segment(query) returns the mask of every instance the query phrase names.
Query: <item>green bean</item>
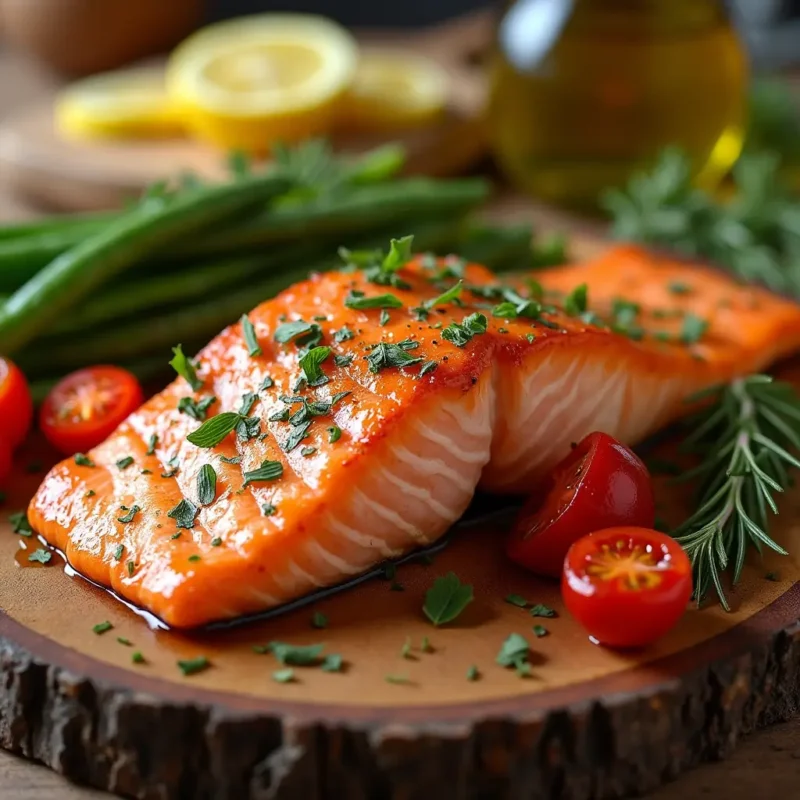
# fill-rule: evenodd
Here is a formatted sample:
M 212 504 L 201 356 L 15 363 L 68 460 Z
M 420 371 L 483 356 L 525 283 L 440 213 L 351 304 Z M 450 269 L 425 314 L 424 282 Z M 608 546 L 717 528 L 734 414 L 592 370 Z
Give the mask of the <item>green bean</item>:
M 287 190 L 287 181 L 277 173 L 265 173 L 241 178 L 234 182 L 212 186 L 204 186 L 173 198 L 152 198 L 143 202 L 76 247 L 59 256 L 12 295 L 0 310 L 0 351 L 8 355 L 19 349 L 98 286 L 165 245 L 258 202 Z
M 448 216 L 473 209 L 485 200 L 489 191 L 488 183 L 481 179 L 465 179 L 446 181 L 412 178 L 406 180 L 354 188 L 346 193 L 336 194 L 311 202 L 281 204 L 280 200 L 269 209 L 236 226 L 226 226 L 215 232 L 191 242 L 183 241 L 172 251 L 186 255 L 220 253 L 230 253 L 245 248 L 281 242 L 309 235 L 334 232 L 343 237 L 368 225 L 391 222 L 402 217 Z

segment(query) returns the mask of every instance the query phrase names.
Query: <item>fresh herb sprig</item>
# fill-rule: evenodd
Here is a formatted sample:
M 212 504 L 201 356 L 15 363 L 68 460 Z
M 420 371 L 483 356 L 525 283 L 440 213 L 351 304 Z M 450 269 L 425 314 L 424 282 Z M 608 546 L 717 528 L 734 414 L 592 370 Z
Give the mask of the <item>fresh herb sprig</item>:
M 635 175 L 624 190 L 610 190 L 603 196 L 602 203 L 613 219 L 612 233 L 616 238 L 668 247 L 690 256 L 706 258 L 747 281 L 759 282 L 776 291 L 800 297 L 800 205 L 780 182 L 778 156 L 768 152 L 748 153 L 740 159 L 733 171 L 734 194 L 723 203 L 693 186 L 689 161 L 681 151 L 671 148 L 665 151 L 651 172 Z
M 701 601 L 713 587 L 723 607 L 729 610 L 721 574 L 732 568 L 732 585 L 739 582 L 748 546 L 766 547 L 784 555 L 786 551 L 769 536 L 770 517 L 778 512 L 773 495 L 789 485 L 788 467 L 800 467 L 800 461 L 788 451 L 800 448 L 800 398 L 792 386 L 765 375 L 753 375 L 701 393 L 714 401 L 695 416 L 695 429 L 684 442 L 685 450 L 703 454 L 703 461 L 681 477 L 682 481 L 702 481 L 697 510 L 671 533 L 686 551 L 693 564 L 696 600 Z

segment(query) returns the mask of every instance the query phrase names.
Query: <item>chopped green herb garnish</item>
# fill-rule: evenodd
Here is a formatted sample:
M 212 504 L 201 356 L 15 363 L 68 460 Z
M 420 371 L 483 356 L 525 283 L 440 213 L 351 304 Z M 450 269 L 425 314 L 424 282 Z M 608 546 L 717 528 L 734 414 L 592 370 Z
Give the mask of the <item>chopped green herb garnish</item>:
M 422 640 L 420 648 L 422 652 L 429 653 L 433 651 L 432 647 L 427 636 L 424 636 Z
M 243 458 L 239 455 L 231 457 L 220 456 L 220 460 L 225 463 L 232 464 L 240 464 Z
M 460 297 L 463 290 L 463 281 L 459 280 L 456 284 L 451 287 L 435 298 L 422 302 L 422 309 L 429 311 L 437 306 L 451 303 Z
M 298 320 L 293 322 L 287 322 L 279 325 L 274 334 L 274 337 L 277 342 L 284 344 L 299 336 L 311 333 L 319 326 L 309 323 L 302 320 Z
M 25 537 L 29 537 L 33 534 L 33 530 L 29 522 L 25 511 L 18 511 L 10 514 L 8 518 L 14 533 Z
M 402 308 L 403 304 L 401 300 L 394 295 L 389 293 L 368 297 L 351 290 L 345 298 L 344 305 L 349 308 L 356 310 L 385 309 L 398 308 Z
M 336 343 L 340 343 L 354 338 L 355 334 L 348 326 L 344 326 L 333 333 L 333 338 Z
M 96 494 L 95 490 L 91 489 L 84 494 L 84 497 L 88 499 L 92 497 Z
M 511 633 L 504 642 L 496 658 L 498 664 L 505 667 L 516 666 L 520 663 L 527 661 L 530 650 L 529 644 L 525 638 L 517 633 Z
M 535 334 L 531 333 L 527 333 L 529 334 L 526 334 L 526 338 L 529 343 L 533 343 L 535 339 Z
M 89 457 L 82 453 L 76 453 L 74 456 L 74 462 L 78 465 L 88 467 L 95 467 L 95 463 Z
M 184 676 L 190 676 L 204 671 L 211 666 L 211 662 L 204 656 L 200 656 L 193 659 L 185 660 L 178 660 L 177 665 Z
M 312 446 L 308 446 L 302 448 L 300 452 L 303 457 L 309 457 L 317 452 L 317 448 Z
M 520 608 L 524 608 L 527 607 L 528 603 L 524 598 L 519 595 L 515 594 L 510 594 L 505 597 L 505 601 L 510 604 L 514 605 Z
M 180 531 L 176 531 L 178 532 L 173 533 L 170 538 L 173 540 L 175 540 L 181 537 L 182 536 L 182 532 Z
M 690 285 L 686 283 L 678 281 L 674 281 L 669 283 L 667 287 L 669 292 L 676 295 L 685 295 L 691 293 L 692 289 Z
M 262 348 L 260 347 L 253 323 L 250 321 L 248 316 L 245 313 L 241 318 L 242 329 L 245 341 L 248 348 L 248 352 L 251 357 L 262 356 Z
M 468 669 L 466 675 L 466 679 L 471 682 L 476 681 L 479 677 L 480 674 L 477 667 L 475 665 L 471 665 Z
M 767 572 L 764 577 L 767 581 L 776 582 L 780 581 L 780 575 L 776 572 Z
M 341 655 L 337 654 L 330 654 L 325 657 L 321 666 L 321 670 L 327 672 L 342 672 L 343 660 Z
M 217 474 L 213 467 L 209 464 L 204 464 L 199 471 L 197 479 L 197 485 L 198 503 L 201 505 L 208 505 L 213 502 L 216 494 L 216 486 Z
M 141 509 L 138 505 L 133 505 L 128 511 L 126 515 L 117 518 L 118 522 L 125 524 L 132 522 L 135 516 Z
M 196 420 L 201 422 L 205 420 L 207 416 L 207 412 L 211 405 L 216 401 L 216 397 L 212 396 L 208 396 L 196 402 L 194 398 L 187 396 L 179 399 L 177 407 L 180 413 L 184 413 Z
M 133 652 L 131 657 L 132 663 L 137 664 L 142 664 L 146 663 L 145 657 L 140 651 Z
M 253 483 L 276 480 L 282 476 L 283 472 L 283 467 L 280 461 L 263 460 L 259 469 L 243 472 L 244 478 L 243 488 Z
M 389 674 L 385 676 L 385 680 L 387 683 L 399 685 L 407 685 L 411 683 L 411 681 L 408 677 L 401 675 L 397 675 Z
M 382 309 L 379 318 L 379 324 L 384 327 L 391 319 L 389 311 L 386 309 Z
M 335 355 L 333 361 L 334 359 L 334 365 L 338 367 L 344 367 L 348 366 L 352 363 L 354 356 L 352 355 Z
M 391 368 L 395 367 L 400 368 L 407 367 L 421 362 L 425 359 L 421 357 L 413 357 L 408 354 L 404 348 L 397 344 L 382 342 L 372 348 L 367 358 L 369 365 L 370 372 L 377 373 L 386 368 Z
M 97 635 L 101 635 L 112 629 L 113 625 L 108 621 L 104 621 L 106 622 L 99 623 L 93 626 L 92 631 Z
M 322 612 L 317 611 L 312 615 L 311 624 L 312 627 L 318 629 L 323 629 L 327 628 L 328 624 L 328 619 Z
M 221 546 L 223 540 L 219 537 L 216 537 L 211 540 L 211 543 L 210 543 L 212 547 L 217 547 Z
M 426 593 L 423 611 L 430 621 L 437 626 L 451 622 L 456 619 L 474 598 L 472 585 L 463 585 L 455 573 L 450 572 L 445 576 L 437 578 L 432 586 Z
M 338 441 L 341 437 L 342 431 L 338 426 L 334 425 L 327 428 L 327 431 L 329 435 L 329 442 L 334 443 Z
M 430 360 L 423 363 L 420 368 L 418 375 L 420 378 L 436 370 L 438 366 L 438 361 Z
M 282 446 L 285 452 L 290 452 L 296 448 L 307 435 L 307 433 L 311 425 L 311 421 L 307 421 L 295 427 L 285 441 Z
M 168 517 L 173 518 L 176 522 L 177 527 L 187 529 L 193 528 L 198 509 L 192 502 L 184 498 L 174 507 L 168 513 Z
M 567 295 L 564 301 L 564 310 L 571 316 L 578 316 L 587 310 L 588 302 L 588 287 L 585 283 L 578 286 Z
M 331 352 L 330 347 L 324 346 L 319 346 L 311 349 L 298 361 L 306 380 L 310 386 L 318 386 L 327 381 L 320 365 L 328 358 Z
M 131 456 L 126 456 L 116 461 L 116 467 L 120 470 L 125 470 L 134 463 L 134 458 Z
M 155 449 L 158 443 L 159 439 L 158 434 L 152 433 L 148 440 L 148 448 L 145 455 L 151 456 L 155 454 Z
M 275 682 L 282 683 L 294 682 L 295 678 L 294 670 L 290 668 L 280 670 L 277 670 L 272 673 L 272 678 Z
M 450 323 L 447 327 L 442 330 L 442 338 L 450 342 L 459 347 L 465 346 L 475 335 L 484 334 L 488 327 L 488 321 L 485 315 L 478 313 L 473 313 L 463 319 L 462 323 Z
M 186 380 L 194 391 L 198 391 L 203 386 L 203 381 L 197 376 L 194 364 L 182 351 L 182 347 L 180 344 L 176 347 L 172 348 L 174 354 L 173 358 L 169 363 L 175 370 L 178 375 Z
M 201 556 L 198 554 L 193 554 L 188 557 L 188 561 L 191 562 L 197 562 L 201 560 Z
M 46 564 L 51 561 L 52 555 L 49 551 L 41 548 L 39 548 L 29 555 L 28 560 L 31 562 L 37 562 L 42 564 Z
M 132 577 L 135 571 L 135 562 L 131 560 L 129 560 L 126 564 L 127 574 Z
M 707 321 L 688 312 L 684 317 L 679 339 L 685 344 L 692 344 L 698 342 L 706 332 L 708 325 Z
M 554 618 L 558 616 L 557 612 L 549 606 L 542 604 L 536 604 L 529 610 L 532 617 Z
M 125 546 L 122 544 L 118 544 L 115 548 L 113 554 L 114 559 L 118 561 L 121 560 L 125 550 Z
M 241 441 L 248 441 L 259 436 L 260 432 L 261 422 L 260 418 L 256 417 L 247 417 L 241 416 L 235 427 L 237 438 Z
M 411 641 L 410 637 L 406 637 L 406 639 L 401 649 L 400 654 L 402 658 L 413 659 L 414 657 L 411 651 Z
M 548 630 L 543 626 L 539 624 L 533 626 L 533 631 L 537 638 L 545 637 L 548 633 Z
M 198 447 L 209 448 L 215 447 L 236 428 L 238 422 L 242 419 L 241 415 L 235 412 L 222 412 L 204 422 L 199 428 L 187 435 L 187 440 Z
M 268 517 L 274 515 L 277 511 L 277 507 L 271 503 L 266 503 L 261 506 L 263 515 Z
M 322 644 L 299 646 L 281 642 L 274 641 L 269 644 L 269 650 L 281 664 L 296 666 L 309 666 L 317 664 L 321 658 L 324 645 Z
M 255 403 L 258 399 L 258 394 L 251 392 L 247 392 L 242 397 L 240 407 L 238 413 L 243 416 L 249 415 Z
M 122 645 L 125 646 L 129 647 L 133 645 L 133 643 L 128 639 L 124 637 L 117 637 L 117 642 Z

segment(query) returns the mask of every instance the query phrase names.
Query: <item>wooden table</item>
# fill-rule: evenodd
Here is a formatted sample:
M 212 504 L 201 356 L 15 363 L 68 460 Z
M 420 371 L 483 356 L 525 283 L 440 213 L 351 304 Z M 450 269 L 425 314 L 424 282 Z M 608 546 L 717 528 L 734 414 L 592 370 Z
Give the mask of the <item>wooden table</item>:
M 749 800 L 760 797 L 797 797 L 800 777 L 800 719 L 753 734 L 737 748 L 726 762 L 704 766 L 685 776 L 651 796 L 652 800 L 690 800 L 707 797 L 724 797 L 728 800 Z M 73 786 L 45 768 L 25 762 L 0 750 L 0 799 L 5 800 L 97 800 L 110 795 Z M 47 91 L 52 80 L 13 55 L 0 51 L 0 113 L 5 113 L 20 102 L 29 100 L 38 92 Z M 36 212 L 3 191 L 2 176 L 0 176 L 0 221 L 28 216 Z M 543 226 L 555 220 L 563 224 L 563 217 L 540 209 L 532 211 L 512 200 L 520 216 L 534 216 Z

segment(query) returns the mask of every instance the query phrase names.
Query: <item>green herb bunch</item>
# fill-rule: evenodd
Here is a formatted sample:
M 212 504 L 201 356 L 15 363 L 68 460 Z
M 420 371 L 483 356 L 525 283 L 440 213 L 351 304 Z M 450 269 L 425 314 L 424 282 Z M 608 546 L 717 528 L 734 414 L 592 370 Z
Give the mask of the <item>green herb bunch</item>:
M 612 233 L 614 237 L 669 248 L 690 256 L 708 259 L 732 272 L 741 279 L 760 283 L 776 291 L 800 297 L 800 204 L 791 197 L 779 178 L 780 158 L 771 152 L 746 153 L 733 169 L 733 194 L 728 200 L 719 200 L 692 185 L 689 161 L 681 151 L 671 148 L 664 151 L 652 171 L 634 176 L 624 190 L 609 190 L 602 199 L 602 204 L 613 218 Z
M 729 610 L 722 579 L 722 574 L 731 568 L 733 586 L 739 581 L 748 547 L 755 547 L 759 552 L 766 547 L 782 554 L 787 553 L 769 534 L 770 518 L 778 511 L 774 497 L 790 484 L 788 467 L 800 467 L 800 462 L 789 450 L 800 450 L 800 398 L 792 386 L 765 375 L 754 375 L 708 390 L 695 398 L 710 400 L 710 404 L 693 418 L 694 429 L 684 442 L 684 449 L 701 455 L 703 459 L 697 467 L 682 476 L 681 481 L 702 482 L 696 511 L 672 533 L 688 554 L 693 564 L 696 600 L 703 600 L 712 586 L 724 608 Z

